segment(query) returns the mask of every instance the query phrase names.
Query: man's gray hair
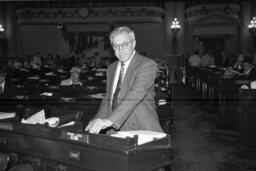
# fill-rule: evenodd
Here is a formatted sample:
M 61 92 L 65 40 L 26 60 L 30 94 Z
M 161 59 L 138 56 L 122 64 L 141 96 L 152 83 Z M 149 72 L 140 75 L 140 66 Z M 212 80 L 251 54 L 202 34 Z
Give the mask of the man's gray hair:
M 112 45 L 113 43 L 113 38 L 119 34 L 123 32 L 124 32 L 128 33 L 130 40 L 131 41 L 135 40 L 135 35 L 134 31 L 130 29 L 130 28 L 126 26 L 121 26 L 123 27 L 118 27 L 113 30 L 110 35 L 110 41 Z

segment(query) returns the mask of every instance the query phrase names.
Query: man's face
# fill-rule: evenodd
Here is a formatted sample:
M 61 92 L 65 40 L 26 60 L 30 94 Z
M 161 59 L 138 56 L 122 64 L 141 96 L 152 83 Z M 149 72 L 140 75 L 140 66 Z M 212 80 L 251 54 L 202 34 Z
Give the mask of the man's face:
M 247 71 L 249 69 L 250 69 L 251 66 L 252 65 L 247 62 L 244 62 L 243 65 L 244 70 Z
M 1 76 L 0 74 L 0 84 L 2 84 L 5 80 L 5 76 Z
M 80 76 L 78 72 L 72 72 L 71 75 L 71 79 L 74 83 L 75 82 L 79 81 L 79 76 Z
M 121 32 L 113 38 L 112 43 L 112 47 L 113 45 L 114 52 L 116 56 L 120 61 L 124 62 L 128 61 L 131 57 L 133 52 L 134 52 L 135 44 L 136 46 L 136 42 L 135 40 L 131 41 L 129 37 L 128 33 L 124 32 Z

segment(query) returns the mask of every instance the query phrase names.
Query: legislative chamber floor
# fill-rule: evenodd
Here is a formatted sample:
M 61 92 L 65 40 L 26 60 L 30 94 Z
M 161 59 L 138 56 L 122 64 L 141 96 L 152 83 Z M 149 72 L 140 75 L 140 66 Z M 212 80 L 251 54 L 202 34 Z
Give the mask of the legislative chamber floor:
M 205 101 L 200 99 L 200 97 L 196 96 L 193 90 L 190 90 L 182 84 L 175 84 L 173 88 L 174 112 L 175 117 L 171 129 L 173 156 L 172 171 L 234 171 L 251 170 L 236 163 L 230 159 L 239 146 L 236 134 L 226 133 L 215 128 L 218 122 L 216 111 L 209 109 Z

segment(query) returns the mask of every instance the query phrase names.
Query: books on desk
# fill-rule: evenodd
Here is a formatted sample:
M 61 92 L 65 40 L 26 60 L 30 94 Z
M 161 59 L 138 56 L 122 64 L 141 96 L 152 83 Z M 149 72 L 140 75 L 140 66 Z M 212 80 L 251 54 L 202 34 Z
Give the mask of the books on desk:
M 149 142 L 154 141 L 152 140 L 163 138 L 167 136 L 167 134 L 166 133 L 150 131 L 146 130 L 138 130 L 134 131 L 120 131 L 115 134 L 113 134 L 110 136 L 122 138 L 131 137 L 135 137 L 133 136 L 138 135 L 138 145 L 139 145 Z
M 17 115 L 16 114 L 15 112 L 0 112 L 0 120 L 6 119 L 13 118 Z

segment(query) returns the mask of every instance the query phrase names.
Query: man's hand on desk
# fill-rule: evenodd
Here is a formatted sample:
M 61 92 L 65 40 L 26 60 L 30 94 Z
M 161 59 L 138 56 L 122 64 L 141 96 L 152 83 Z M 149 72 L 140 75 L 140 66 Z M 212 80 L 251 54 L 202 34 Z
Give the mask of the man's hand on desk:
M 101 130 L 111 126 L 114 124 L 109 120 L 107 119 L 103 119 L 95 118 L 97 119 L 92 119 L 94 120 L 90 121 L 85 130 L 85 131 L 89 131 L 91 133 L 96 133 L 98 134 Z

